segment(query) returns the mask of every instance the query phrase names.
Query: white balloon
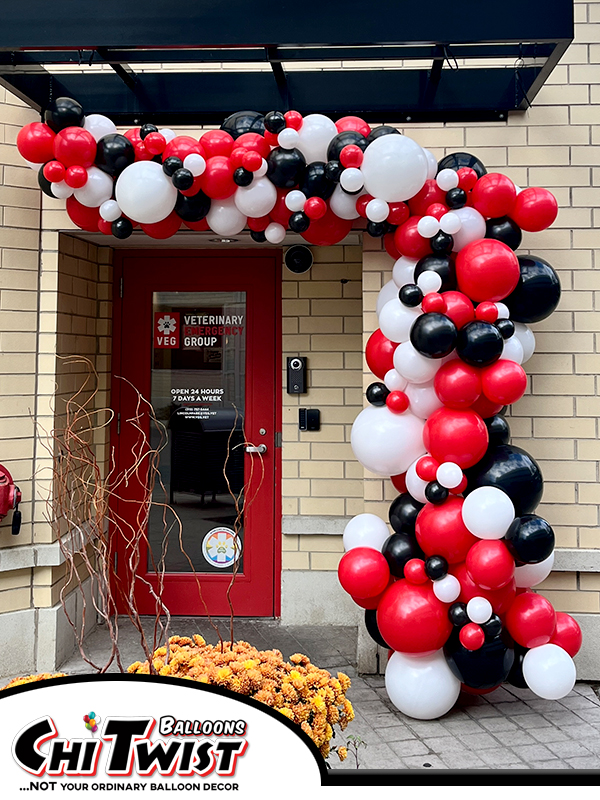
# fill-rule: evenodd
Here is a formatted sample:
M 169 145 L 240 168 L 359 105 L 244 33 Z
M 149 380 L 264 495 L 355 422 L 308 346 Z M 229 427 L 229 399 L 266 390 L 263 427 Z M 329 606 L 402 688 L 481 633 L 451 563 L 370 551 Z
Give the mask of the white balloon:
M 340 182 L 341 187 L 348 192 L 353 193 L 360 191 L 364 185 L 364 179 L 363 174 L 359 168 L 347 168 L 341 173 Z M 380 137 L 384 139 L 388 137 Z
M 478 624 L 482 624 L 488 621 L 492 615 L 493 611 L 492 605 L 487 599 L 481 596 L 477 596 L 468 601 L 466 611 L 468 616 L 471 621 Z
M 356 208 L 356 200 L 366 192 L 362 192 L 358 195 L 346 193 L 339 183 L 335 189 L 330 199 L 330 205 L 331 209 L 335 215 L 342 219 L 356 219 L 360 216 Z
M 167 143 L 168 143 L 174 139 L 177 135 L 172 129 L 166 128 L 161 128 L 163 129 L 159 129 L 159 133 L 161 133 L 165 139 Z
M 267 161 L 263 158 L 262 160 L 261 167 L 253 173 L 256 178 L 264 177 L 267 173 L 268 169 L 268 165 Z
M 439 232 L 440 228 L 440 222 L 435 216 L 427 215 L 420 218 L 417 227 L 418 233 L 425 238 L 431 238 Z
M 523 658 L 522 669 L 524 679 L 530 689 L 539 697 L 549 700 L 558 700 L 569 694 L 575 685 L 576 677 L 576 669 L 573 659 L 565 650 L 557 645 L 549 643 L 529 649 Z
M 194 153 L 190 153 L 185 158 L 183 162 L 184 168 L 189 170 L 195 178 L 203 174 L 206 168 L 206 161 L 200 154 Z
M 397 296 L 395 299 L 390 300 L 383 306 L 379 315 L 379 322 L 380 328 L 384 336 L 394 342 L 405 342 L 408 340 L 411 327 L 414 322 L 422 312 L 416 309 L 408 307 L 402 304 Z
M 440 220 L 440 227 L 443 232 L 453 235 L 455 235 L 461 230 L 462 224 L 460 217 L 455 212 L 451 211 L 443 215 Z
M 348 522 L 344 530 L 343 537 L 344 550 L 348 551 L 356 547 L 366 547 L 381 551 L 384 543 L 391 534 L 385 522 L 379 517 L 373 514 L 368 513 L 364 513 L 356 516 Z
M 299 190 L 292 190 L 286 195 L 285 202 L 287 208 L 292 212 L 299 212 L 303 210 L 307 198 L 305 194 Z
M 379 407 L 371 406 L 362 410 L 354 422 L 351 433 L 351 445 L 355 456 L 362 465 L 374 473 L 385 476 L 392 476 L 404 473 L 414 460 L 425 453 L 422 437 L 424 422 L 409 412 L 402 414 L 395 414 L 385 406 Z
M 238 187 L 234 195 L 235 204 L 242 214 L 248 217 L 258 218 L 267 215 L 273 208 L 277 200 L 277 190 L 273 183 L 265 177 L 254 179 L 251 184 L 245 187 Z
M 231 197 L 218 201 L 212 200 L 210 209 L 207 215 L 207 221 L 211 230 L 221 236 L 228 237 L 241 232 L 245 228 L 247 217 L 238 208 L 235 203 L 233 195 Z
M 401 256 L 394 264 L 392 276 L 394 281 L 399 289 L 405 285 L 414 283 L 414 270 L 417 263 L 417 260 L 409 258 L 405 256 Z
M 537 585 L 545 580 L 552 570 L 555 557 L 554 551 L 544 560 L 534 564 L 527 564 L 516 567 L 514 577 L 517 588 L 530 588 Z
M 486 220 L 476 209 L 466 206 L 456 210 L 452 213 L 459 217 L 461 224 L 460 230 L 453 236 L 454 243 L 453 250 L 457 252 L 464 248 L 468 244 L 479 239 L 485 238 L 486 230 Z
M 396 349 L 394 353 L 393 360 L 394 366 L 397 371 L 411 383 L 416 384 L 423 384 L 432 381 L 441 365 L 441 359 L 433 359 L 424 357 L 415 349 L 410 341 L 403 341 Z
M 365 187 L 372 196 L 390 202 L 403 201 L 414 196 L 424 186 L 428 171 L 428 159 L 422 148 L 410 138 L 402 135 L 390 135 L 379 137 L 369 144 L 365 151 L 361 170 L 363 174 Z
M 116 186 L 116 199 L 124 214 L 131 219 L 143 224 L 150 224 L 158 222 L 164 219 L 173 211 L 177 198 L 177 190 L 170 179 L 163 172 L 162 165 L 152 161 L 139 161 L 127 166 L 117 179 Z M 88 174 L 95 169 L 91 167 Z M 105 197 L 102 202 L 109 198 Z
M 462 507 L 462 518 L 465 525 L 470 532 L 478 538 L 490 540 L 495 539 L 502 539 L 516 516 L 514 506 L 508 495 L 500 489 L 488 486 L 484 486 L 476 489 L 466 497 Z
M 409 467 L 406 472 L 405 479 L 407 490 L 414 499 L 421 503 L 428 503 L 427 499 L 425 495 L 425 489 L 428 484 L 429 483 L 419 477 L 416 471 L 416 466 L 421 456 L 418 457 Z
M 56 198 L 61 199 L 65 199 L 69 197 L 74 194 L 74 190 L 65 183 L 64 179 L 63 181 L 52 183 L 50 188 L 52 193 Z
M 404 391 L 407 385 L 407 381 L 395 369 L 391 369 L 384 375 L 384 383 L 390 391 Z
M 307 165 L 316 161 L 323 162 L 328 162 L 327 153 L 328 147 L 331 141 L 338 133 L 335 123 L 328 117 L 321 114 L 311 114 L 304 117 L 299 133 L 299 139 L 296 147 L 305 157 Z
M 376 309 L 377 314 L 379 315 L 384 305 L 391 300 L 398 300 L 398 288 L 392 279 L 383 286 L 378 295 Z
M 524 356 L 523 346 L 515 334 L 503 342 L 503 348 L 501 358 L 515 362 L 518 364 L 522 364 Z
M 460 583 L 456 577 L 448 573 L 445 577 L 438 580 L 433 581 L 433 591 L 438 600 L 445 603 L 453 603 L 459 596 L 461 592 L 461 587 Z
M 433 380 L 426 383 L 420 384 L 408 383 L 404 390 L 409 398 L 411 411 L 420 418 L 426 420 L 437 410 L 443 406 L 436 393 L 433 384 Z
M 386 219 L 389 213 L 389 204 L 383 200 L 375 198 L 366 205 L 365 211 L 366 215 L 369 220 L 377 223 L 382 222 Z
M 463 478 L 463 472 L 460 466 L 453 462 L 447 461 L 449 462 L 443 462 L 438 468 L 436 474 L 436 481 L 445 488 L 452 489 L 459 486 Z
M 106 221 L 112 222 L 118 219 L 122 213 L 118 203 L 114 200 L 107 200 L 100 206 L 99 211 L 101 217 Z
M 265 230 L 265 234 L 267 241 L 273 244 L 277 244 L 282 243 L 284 239 L 286 234 L 286 230 L 284 226 L 278 223 L 271 222 Z
M 387 664 L 385 676 L 386 690 L 391 701 L 401 712 L 412 718 L 425 720 L 438 718 L 450 711 L 458 698 L 461 686 L 460 682 L 449 668 L 442 650 L 416 658 L 400 652 L 394 652 Z M 382 137 L 383 138 L 399 138 L 394 136 Z
M 438 163 L 433 153 L 424 147 L 423 150 L 427 158 L 428 166 L 427 179 L 430 180 L 435 178 L 438 168 Z
M 97 143 L 102 137 L 111 133 L 117 133 L 117 126 L 106 116 L 99 114 L 92 114 L 85 117 L 83 127 L 92 135 Z
M 75 198 L 84 206 L 95 208 L 100 206 L 112 197 L 114 185 L 111 176 L 94 166 L 87 168 L 88 179 L 86 183 L 82 188 L 75 189 L 74 194 Z M 127 216 L 132 216 L 124 211 Z M 157 163 L 156 166 L 161 167 Z
M 495 303 L 498 313 L 498 319 L 505 319 L 510 317 L 510 312 L 508 308 L 504 303 L 500 302 Z
M 534 333 L 526 324 L 515 322 L 515 336 L 518 338 L 522 345 L 524 354 L 522 363 L 526 363 L 534 353 L 536 343 Z
M 459 179 L 457 172 L 451 169 L 443 169 L 437 174 L 436 181 L 440 189 L 447 192 L 454 188 L 458 187 Z
M 425 294 L 438 292 L 442 285 L 442 280 L 440 275 L 436 272 L 432 270 L 426 270 L 420 274 L 417 280 L 417 285 L 425 296 Z
M 281 148 L 286 149 L 292 149 L 296 148 L 299 142 L 299 133 L 293 128 L 284 128 L 278 135 L 278 143 Z

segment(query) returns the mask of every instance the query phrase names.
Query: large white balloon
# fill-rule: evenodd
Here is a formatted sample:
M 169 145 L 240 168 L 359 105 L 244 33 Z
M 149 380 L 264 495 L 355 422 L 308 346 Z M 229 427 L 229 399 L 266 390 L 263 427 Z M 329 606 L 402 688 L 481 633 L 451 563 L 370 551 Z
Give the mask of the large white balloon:
M 514 574 L 516 586 L 520 588 L 530 588 L 537 585 L 546 579 L 552 570 L 556 553 L 553 551 L 547 558 L 540 562 L 516 567 Z
M 501 358 L 515 362 L 520 365 L 523 361 L 524 355 L 523 347 L 519 339 L 515 334 L 503 342 L 503 348 Z
M 258 218 L 267 215 L 273 208 L 277 200 L 277 190 L 273 183 L 265 177 L 256 179 L 248 186 L 244 187 L 238 187 L 234 195 L 235 204 L 241 213 L 248 217 Z
M 418 260 L 411 259 L 405 256 L 401 256 L 394 264 L 392 277 L 394 281 L 399 289 L 405 285 L 414 283 L 414 270 Z
M 358 195 L 350 194 L 344 191 L 340 184 L 337 184 L 335 189 L 330 199 L 330 208 L 337 217 L 348 220 L 356 219 L 360 216 L 356 208 L 356 202 L 359 197 L 367 192 L 362 192 Z
M 170 179 L 163 172 L 162 165 L 152 161 L 139 161 L 127 166 L 118 178 L 116 185 L 116 199 L 124 215 L 142 224 L 152 224 L 163 220 L 173 211 L 177 198 L 177 190 Z
M 495 487 L 484 486 L 476 489 L 466 497 L 462 507 L 462 518 L 465 525 L 472 534 L 481 539 L 501 539 L 507 531 L 515 517 L 515 510 L 512 502 L 506 493 Z
M 519 340 L 523 348 L 523 363 L 527 362 L 531 357 L 535 350 L 536 341 L 533 332 L 526 324 L 515 322 L 515 335 Z
M 408 137 L 400 135 L 391 135 L 378 137 L 366 148 L 361 168 L 364 178 L 364 184 L 367 192 L 376 198 L 391 202 L 404 201 L 414 196 L 425 184 L 429 168 L 428 159 L 422 148 L 414 141 Z
M 432 381 L 441 365 L 441 359 L 433 359 L 424 357 L 415 349 L 410 341 L 404 341 L 394 350 L 393 360 L 394 366 L 397 371 L 411 383 L 416 384 L 423 384 Z
M 459 217 L 461 224 L 460 230 L 453 235 L 453 249 L 456 253 L 473 241 L 484 238 L 486 233 L 486 222 L 484 217 L 475 209 L 469 206 L 465 206 L 452 212 Z
M 522 670 L 525 681 L 530 689 L 539 697 L 549 700 L 558 700 L 569 694 L 575 685 L 576 677 L 576 670 L 574 662 L 570 655 L 562 648 L 557 645 L 548 643 L 528 650 L 523 659 Z
M 322 162 L 328 162 L 327 153 L 328 145 L 338 132 L 335 124 L 330 118 L 320 114 L 311 114 L 304 117 L 299 133 L 299 138 L 298 142 L 295 146 L 305 157 L 307 164 L 317 161 Z
M 413 461 L 425 453 L 422 437 L 424 422 L 408 412 L 401 414 L 392 413 L 386 406 L 379 407 L 371 406 L 362 410 L 353 424 L 351 434 L 351 445 L 355 456 L 362 465 L 374 473 L 385 476 L 398 475 L 405 472 Z
M 383 286 L 378 295 L 376 309 L 377 314 L 379 315 L 384 305 L 391 300 L 398 299 L 398 288 L 392 279 Z
M 431 151 L 425 148 L 422 148 L 426 156 L 428 164 L 428 168 L 427 179 L 429 180 L 434 179 L 437 173 L 438 169 L 438 163 L 435 157 Z
M 213 200 L 209 211 L 207 215 L 207 221 L 211 230 L 222 236 L 232 236 L 242 231 L 246 224 L 247 218 L 238 208 L 235 203 L 233 195 L 225 200 L 217 201 Z
M 404 390 L 410 401 L 410 410 L 417 416 L 422 419 L 426 420 L 437 410 L 443 406 L 436 393 L 433 386 L 433 380 L 423 384 L 408 383 Z
M 394 342 L 405 342 L 409 339 L 409 335 L 412 325 L 417 318 L 422 313 L 420 309 L 411 308 L 404 305 L 398 298 L 396 292 L 396 297 L 388 301 L 381 309 L 379 316 L 379 323 L 382 333 L 389 339 Z
M 373 514 L 368 513 L 364 513 L 356 516 L 348 522 L 344 530 L 343 537 L 343 543 L 346 551 L 350 550 L 356 547 L 367 547 L 381 551 L 383 545 L 390 535 L 390 532 L 386 523 L 379 517 Z
M 93 208 L 100 206 L 112 197 L 113 189 L 113 180 L 110 176 L 95 166 L 87 168 L 88 179 L 86 183 L 82 188 L 75 189 L 74 196 L 82 205 Z M 126 216 L 130 216 L 126 211 Z
M 405 480 L 408 493 L 416 500 L 421 503 L 428 503 L 427 499 L 425 495 L 425 489 L 429 483 L 419 477 L 416 471 L 416 466 L 420 456 L 411 464 L 406 472 Z
M 394 652 L 387 664 L 385 676 L 385 684 L 388 695 L 393 704 L 403 713 L 412 718 L 425 720 L 438 718 L 450 711 L 459 696 L 461 684 L 448 666 L 442 650 L 429 655 L 416 657 L 398 652 Z
M 92 114 L 85 117 L 83 126 L 94 138 L 98 142 L 102 137 L 111 133 L 117 133 L 117 126 L 106 116 L 99 114 Z

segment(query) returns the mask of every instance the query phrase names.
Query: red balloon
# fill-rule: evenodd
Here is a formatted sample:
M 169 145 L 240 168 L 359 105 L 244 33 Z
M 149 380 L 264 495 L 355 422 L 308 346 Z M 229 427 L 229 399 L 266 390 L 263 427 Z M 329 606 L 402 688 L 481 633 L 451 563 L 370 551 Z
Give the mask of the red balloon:
M 429 216 L 433 216 L 439 221 L 444 214 L 448 213 L 449 209 L 447 206 L 442 203 L 436 202 L 438 203 L 432 203 L 426 210 L 425 215 Z
M 389 256 L 395 260 L 398 260 L 402 255 L 397 249 L 395 245 L 394 233 L 391 232 L 384 235 L 383 240 L 385 249 Z
M 379 328 L 370 337 L 366 346 L 365 355 L 367 364 L 371 372 L 382 381 L 387 372 L 393 368 L 393 354 L 399 343 L 392 342 L 384 336 Z
M 243 153 L 241 166 L 249 171 L 254 172 L 258 171 L 261 167 L 263 162 L 263 156 L 258 152 L 254 150 L 245 150 Z
M 527 648 L 533 648 L 550 642 L 556 627 L 556 613 L 552 605 L 544 596 L 533 593 L 523 594 L 515 598 L 506 615 L 506 626 L 509 633 L 517 643 Z
M 462 167 L 457 170 L 457 174 L 459 178 L 459 188 L 460 188 L 467 192 L 473 189 L 478 179 L 477 173 L 472 168 L 466 167 Z
M 354 597 L 363 598 L 371 598 L 382 593 L 388 585 L 390 578 L 388 562 L 381 552 L 369 547 L 356 547 L 345 553 L 338 566 L 338 575 L 340 583 L 346 592 Z
M 364 598 L 352 597 L 352 600 L 359 606 L 367 610 L 374 610 L 377 608 L 380 601 L 383 596 L 384 592 L 374 597 L 368 598 Z
M 165 136 L 158 132 L 150 132 L 143 141 L 146 148 L 151 155 L 158 155 L 164 152 L 167 144 Z
M 404 568 L 404 578 L 410 583 L 416 585 L 424 584 L 429 580 L 425 568 L 425 563 L 422 559 L 414 558 L 407 562 Z
M 489 301 L 485 301 L 480 303 L 475 310 L 476 319 L 492 323 L 496 322 L 498 318 L 498 309 L 495 303 Z
M 77 165 L 84 167 L 90 167 L 94 162 L 97 147 L 95 139 L 90 132 L 80 127 L 69 127 L 59 131 L 55 138 L 53 148 L 55 158 L 59 161 L 66 167 Z
M 481 540 L 472 546 L 467 555 L 465 563 L 470 576 L 474 582 L 483 588 L 494 591 L 508 584 L 514 576 L 515 568 L 515 561 L 502 540 Z
M 461 481 L 457 487 L 451 488 L 450 487 L 449 492 L 456 495 L 460 495 L 466 490 L 468 483 L 467 477 L 464 474 Z
M 112 235 L 112 222 L 99 218 L 98 223 L 98 227 L 99 231 L 105 235 Z
M 391 391 L 386 399 L 386 405 L 393 413 L 404 413 L 409 407 L 411 405 L 408 397 L 403 391 Z
M 339 159 L 342 165 L 346 168 L 359 168 L 362 164 L 364 156 L 363 150 L 356 145 L 350 144 L 343 147 L 340 153 L 340 157 Z
M 568 614 L 561 612 L 556 612 L 556 628 L 550 640 L 550 644 L 555 644 L 561 647 L 573 658 L 578 653 L 582 644 L 582 632 L 580 627 L 576 620 Z
M 140 128 L 138 127 L 136 128 L 132 128 L 125 132 L 124 136 L 129 139 L 130 142 L 135 146 L 141 142 Z
M 181 135 L 174 138 L 167 144 L 163 152 L 162 158 L 163 162 L 170 157 L 177 157 L 184 161 L 187 155 L 193 154 L 197 154 L 205 157 L 205 151 L 203 147 L 197 140 L 190 136 L 185 136 Z
M 152 160 L 153 156 L 146 148 L 144 142 L 141 140 L 134 145 L 135 155 L 135 161 L 145 161 Z
M 488 419 L 496 414 L 504 407 L 503 403 L 498 404 L 491 401 L 482 393 L 479 398 L 470 406 L 470 409 L 478 414 L 484 419 Z
M 443 295 L 436 292 L 429 292 L 423 299 L 421 304 L 422 308 L 425 313 L 430 313 L 432 312 L 444 314 L 446 310 L 446 302 Z
M 320 219 L 312 220 L 308 229 L 301 234 L 304 239 L 313 245 L 326 246 L 337 244 L 349 234 L 353 224 L 353 220 L 346 220 L 338 218 L 331 209 L 328 207 L 326 213 Z
M 64 180 L 66 172 L 64 165 L 56 160 L 52 160 L 45 164 L 43 168 L 43 175 L 49 182 L 57 183 Z
M 486 598 L 492 606 L 494 612 L 500 616 L 504 615 L 514 602 L 516 594 L 516 587 L 514 579 L 510 581 L 507 585 L 498 590 L 487 590 L 482 588 L 473 581 L 468 572 L 465 563 L 451 565 L 450 571 L 459 581 L 461 585 L 461 593 L 459 596 L 458 601 L 466 603 L 474 597 L 482 596 Z
M 481 460 L 487 449 L 489 438 L 487 427 L 480 416 L 471 410 L 458 410 L 446 408 L 440 408 L 433 413 L 426 422 L 423 432 L 423 442 L 428 452 L 441 463 L 451 461 L 457 464 L 463 469 L 471 467 Z
M 451 565 L 464 561 L 470 549 L 478 540 L 464 525 L 461 512 L 464 498 L 452 496 L 440 505 L 427 504 L 422 508 L 417 517 L 416 524 L 416 537 L 419 545 L 427 556 L 438 555 L 443 556 Z
M 407 492 L 406 483 L 406 473 L 402 473 L 401 475 L 391 476 L 390 479 L 393 485 L 400 494 Z
M 472 193 L 473 205 L 484 217 L 495 218 L 511 214 L 517 196 L 514 183 L 506 176 L 500 173 L 488 173 L 480 178 L 473 188 Z
M 422 456 L 417 462 L 415 469 L 418 477 L 422 480 L 429 482 L 435 480 L 437 470 L 439 466 L 439 462 L 434 459 L 430 456 Z
M 283 115 L 286 121 L 286 126 L 294 129 L 299 131 L 302 126 L 303 122 L 303 118 L 301 113 L 294 110 L 290 110 Z
M 493 364 L 483 369 L 481 373 L 481 378 L 483 393 L 491 402 L 505 405 L 509 405 L 518 401 L 524 394 L 527 387 L 527 376 L 523 368 L 515 362 L 507 359 L 501 359 Z
M 66 209 L 70 219 L 80 228 L 92 232 L 98 232 L 98 223 L 101 218 L 98 207 L 92 208 L 83 205 L 73 196 L 69 196 L 66 201 Z
M 209 230 L 209 226 L 205 217 L 201 220 L 196 222 L 184 221 L 185 226 L 192 230 L 199 231 L 204 231 Z
M 149 237 L 156 239 L 167 239 L 174 235 L 180 228 L 182 221 L 175 211 L 172 211 L 166 218 L 156 223 L 148 224 L 141 224 L 142 229 Z
M 411 216 L 407 221 L 397 228 L 394 234 L 395 244 L 398 251 L 403 255 L 410 258 L 419 259 L 431 253 L 431 248 L 429 240 L 420 235 L 417 228 L 420 217 L 415 216 Z
M 277 199 L 274 207 L 269 213 L 270 220 L 282 225 L 287 229 L 291 213 L 285 203 L 286 197 L 289 191 L 290 190 L 279 188 L 277 190 Z
M 352 131 L 360 133 L 366 138 L 371 131 L 370 125 L 357 116 L 344 116 L 335 123 L 338 133 L 346 131 Z
M 54 153 L 53 146 L 56 135 L 49 126 L 41 122 L 31 122 L 19 130 L 16 141 L 18 150 L 22 157 L 33 163 L 44 163 L 50 161 L 54 158 Z
M 66 169 L 65 177 L 65 181 L 68 186 L 74 189 L 83 187 L 87 183 L 88 177 L 87 171 L 84 167 L 78 166 L 71 166 Z
M 407 653 L 421 653 L 439 650 L 445 644 L 452 630 L 452 626 L 448 617 L 447 606 L 435 597 L 431 584 L 419 585 L 410 584 L 402 578 L 387 589 L 377 608 L 377 623 L 383 639 L 396 651 Z
M 230 162 L 227 157 L 219 155 L 220 156 L 209 157 L 206 162 L 206 168 L 204 172 L 200 177 L 201 181 L 200 185 L 205 194 L 212 199 L 225 199 L 231 196 L 236 191 L 237 187 L 233 179 L 233 170 Z
M 204 150 L 205 158 L 209 158 L 219 156 L 228 157 L 232 152 L 234 145 L 234 139 L 230 134 L 222 130 L 211 130 L 204 133 L 200 138 L 200 143 Z
M 201 189 L 201 176 L 194 176 L 192 185 L 189 189 L 183 190 L 178 191 L 185 196 L 191 197 L 197 194 Z
M 391 202 L 389 205 L 389 211 L 387 219 L 387 222 L 394 225 L 401 225 L 410 218 L 410 211 L 406 203 L 402 202 Z
M 255 152 L 265 159 L 269 156 L 271 149 L 268 143 L 262 135 L 254 132 L 250 132 L 240 135 L 235 141 L 235 148 L 245 148 L 246 150 Z M 260 167 L 260 162 L 257 166 Z
M 456 275 L 459 289 L 473 301 L 500 301 L 509 295 L 516 287 L 520 277 L 519 263 L 515 254 L 507 245 L 500 241 L 491 239 L 480 239 L 472 242 L 465 246 L 458 254 L 456 261 Z
M 372 195 L 366 194 L 359 197 L 356 202 L 356 210 L 358 214 L 362 217 L 366 219 L 366 207 L 371 200 L 374 199 Z
M 558 205 L 556 199 L 552 193 L 545 189 L 536 187 L 529 187 L 518 194 L 510 216 L 521 229 L 531 232 L 536 232 L 544 230 L 554 222 L 558 213 Z
M 459 636 L 460 643 L 469 651 L 474 651 L 482 647 L 485 641 L 485 635 L 481 626 L 475 623 L 468 623 L 460 629 Z
M 473 304 L 469 298 L 461 292 L 457 291 L 448 291 L 443 293 L 443 297 L 446 303 L 446 311 L 444 312 L 455 324 L 458 329 L 475 319 L 475 313 Z
M 428 207 L 435 203 L 445 204 L 446 192 L 439 187 L 435 179 L 427 179 L 419 192 L 407 201 L 411 214 L 418 216 L 424 216 L 427 212 Z
M 476 368 L 467 364 L 459 359 L 455 359 L 443 364 L 434 377 L 434 389 L 439 399 L 446 406 L 453 409 L 465 409 L 471 406 L 478 398 L 482 391 L 480 371 Z
M 259 232 L 266 230 L 271 220 L 269 215 L 258 218 L 247 217 L 247 224 L 248 228 L 252 231 Z
M 309 197 L 304 204 L 304 213 L 312 220 L 317 220 L 322 218 L 327 213 L 327 204 L 321 197 Z

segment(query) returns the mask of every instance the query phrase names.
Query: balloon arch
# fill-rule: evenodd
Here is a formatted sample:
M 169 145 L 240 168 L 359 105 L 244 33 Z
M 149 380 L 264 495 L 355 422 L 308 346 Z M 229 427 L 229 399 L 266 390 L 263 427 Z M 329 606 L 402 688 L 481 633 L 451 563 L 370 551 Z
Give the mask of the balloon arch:
M 366 362 L 378 380 L 367 388 L 368 405 L 357 417 L 350 436 L 355 457 L 372 473 L 390 478 L 399 493 L 388 511 L 391 528 L 375 514 L 361 514 L 349 521 L 344 533 L 345 553 L 339 565 L 339 583 L 365 611 L 365 624 L 374 641 L 390 650 L 385 686 L 393 703 L 408 716 L 429 720 L 449 712 L 462 690 L 480 695 L 507 681 L 550 700 L 564 697 L 576 682 L 573 658 L 582 644 L 579 624 L 532 589 L 552 571 L 555 537 L 550 524 L 534 513 L 544 489 L 540 468 L 530 454 L 511 444 L 505 408 L 523 397 L 528 381 L 522 366 L 534 353 L 535 337 L 528 325 L 549 317 L 560 300 L 560 282 L 554 269 L 541 257 L 515 255 L 524 231 L 542 231 L 555 221 L 558 206 L 552 194 L 543 188 L 519 188 L 505 175 L 488 172 L 475 156 L 458 152 L 440 160 L 390 126 L 371 127 L 357 116 L 333 121 L 320 114 L 237 112 L 198 140 L 147 124 L 120 134 L 107 116 L 85 113 L 75 100 L 59 97 L 45 113 L 45 121 L 27 124 L 16 138 L 20 154 L 37 170 L 40 188 L 51 197 L 65 198 L 68 215 L 81 228 L 125 239 L 138 224 L 152 238 L 167 239 L 183 226 L 231 237 L 248 227 L 255 242 L 282 243 L 288 228 L 316 246 L 340 242 L 362 216 L 369 236 L 381 237 L 394 262 L 392 278 L 381 290 L 377 304 L 379 326 L 366 345 Z

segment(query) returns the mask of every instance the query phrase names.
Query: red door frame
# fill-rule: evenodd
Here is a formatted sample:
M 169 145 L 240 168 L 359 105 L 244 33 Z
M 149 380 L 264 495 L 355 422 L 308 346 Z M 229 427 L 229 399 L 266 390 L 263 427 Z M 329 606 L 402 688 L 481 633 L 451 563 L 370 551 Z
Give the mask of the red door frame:
M 113 345 L 111 379 L 111 406 L 116 413 L 110 428 L 111 451 L 115 454 L 119 466 L 121 437 L 118 432 L 117 413 L 120 407 L 123 382 L 114 377 L 121 374 L 122 360 L 122 321 L 124 274 L 125 262 L 130 259 L 160 260 L 167 262 L 202 259 L 214 261 L 241 260 L 270 261 L 274 263 L 275 275 L 274 298 L 275 330 L 274 354 L 275 370 L 274 380 L 275 390 L 275 429 L 268 438 L 268 445 L 274 460 L 273 512 L 274 551 L 273 566 L 273 613 L 265 616 L 279 617 L 281 612 L 281 522 L 282 508 L 281 485 L 282 462 L 281 447 L 276 447 L 276 440 L 280 437 L 282 418 L 281 344 L 282 340 L 281 321 L 281 251 L 274 249 L 263 250 L 224 249 L 172 250 L 153 249 L 145 250 L 115 250 L 113 264 L 113 328 L 112 337 Z M 200 272 L 197 286 L 186 287 L 185 291 L 203 291 Z M 112 542 L 118 557 L 123 550 L 123 542 Z M 127 613 L 120 599 L 119 613 Z M 210 582 L 210 576 L 204 575 L 201 583 Z M 177 575 L 173 574 L 168 580 L 177 581 Z M 120 594 L 115 585 L 115 595 L 118 599 Z M 251 380 L 250 369 L 245 380 Z M 118 558 L 118 563 L 123 563 L 122 559 Z

